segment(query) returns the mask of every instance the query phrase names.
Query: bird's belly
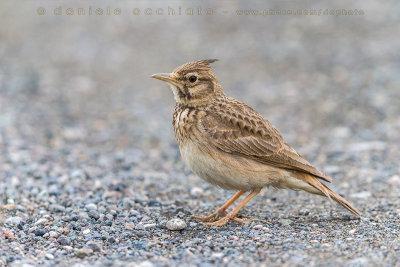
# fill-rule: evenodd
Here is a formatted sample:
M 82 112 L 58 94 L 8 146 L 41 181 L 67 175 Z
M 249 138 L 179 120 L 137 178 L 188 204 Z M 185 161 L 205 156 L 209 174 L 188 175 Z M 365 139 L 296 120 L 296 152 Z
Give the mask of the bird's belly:
M 197 176 L 212 184 L 228 190 L 244 190 L 248 191 L 257 188 L 262 188 L 266 186 L 277 184 L 283 177 L 287 176 L 287 172 L 283 170 L 256 162 L 252 160 L 229 154 L 220 151 L 202 147 L 198 144 L 193 142 L 186 142 L 185 144 L 181 144 L 180 147 L 181 154 L 184 161 Z

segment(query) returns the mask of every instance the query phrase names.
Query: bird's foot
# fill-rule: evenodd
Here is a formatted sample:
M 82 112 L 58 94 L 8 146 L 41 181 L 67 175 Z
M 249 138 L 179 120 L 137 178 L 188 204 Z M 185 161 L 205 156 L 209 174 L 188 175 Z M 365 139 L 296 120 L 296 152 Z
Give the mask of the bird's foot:
M 256 218 L 255 218 L 248 216 L 240 215 L 236 215 L 232 217 L 229 214 L 218 220 L 209 221 L 211 220 L 209 220 L 202 224 L 209 226 L 214 226 L 219 227 L 224 226 L 230 222 L 228 221 L 232 221 L 237 222 L 243 224 L 249 224 L 253 221 L 263 221 L 263 220 Z
M 230 221 L 234 221 L 240 223 L 245 223 L 245 220 L 237 217 L 235 216 L 231 217 L 230 215 L 226 215 L 226 216 L 217 221 L 209 222 L 204 223 L 204 225 L 210 226 L 214 226 L 219 227 L 227 225 L 229 222 Z
M 227 213 L 226 212 L 222 210 L 219 210 L 208 216 L 203 217 L 197 216 L 191 216 L 195 219 L 199 220 L 203 222 L 213 222 L 217 221 L 220 217 L 223 217 L 227 215 Z

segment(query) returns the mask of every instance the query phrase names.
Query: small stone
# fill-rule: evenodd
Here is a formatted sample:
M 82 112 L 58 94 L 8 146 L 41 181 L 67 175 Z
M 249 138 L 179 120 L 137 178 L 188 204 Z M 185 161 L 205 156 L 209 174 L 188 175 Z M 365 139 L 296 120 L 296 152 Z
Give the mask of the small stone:
M 39 228 L 35 230 L 34 233 L 36 236 L 42 236 L 47 233 L 47 230 L 42 228 Z
M 128 222 L 130 223 L 125 223 L 125 229 L 130 230 L 136 229 L 135 228 L 135 224 L 132 222 Z
M 353 229 L 349 231 L 349 234 L 354 234 L 356 231 L 356 229 Z
M 223 258 L 224 254 L 221 252 L 216 252 L 211 255 L 211 257 L 215 259 L 219 259 Z
M 34 225 L 36 226 L 40 225 L 45 224 L 49 221 L 48 220 L 44 218 L 39 219 L 38 221 L 36 221 Z
M 5 220 L 5 224 L 13 225 L 17 225 L 21 223 L 22 222 L 22 218 L 17 216 L 13 216 L 15 217 L 10 217 Z
M 152 223 L 150 224 L 145 224 L 144 227 L 146 229 L 152 228 L 156 227 L 156 223 Z
M 74 170 L 71 174 L 71 178 L 82 179 L 86 178 L 85 177 L 84 171 L 83 173 L 81 170 Z
M 97 210 L 97 205 L 93 203 L 88 203 L 90 204 L 85 205 L 85 207 L 88 211 L 93 210 Z
M 198 187 L 193 187 L 190 192 L 190 195 L 194 197 L 199 197 L 203 195 L 204 194 L 204 190 L 202 188 Z
M 280 222 L 283 226 L 288 226 L 293 222 L 289 219 L 281 219 Z
M 122 202 L 124 207 L 128 209 L 134 207 L 135 202 L 131 199 L 127 197 L 125 198 L 123 198 Z
M 307 216 L 311 213 L 307 210 L 300 210 L 299 213 L 300 216 Z
M 176 218 L 168 221 L 166 225 L 167 229 L 175 231 L 176 230 L 182 230 L 186 228 L 187 227 L 186 223 L 183 220 Z
M 97 220 L 101 217 L 100 216 L 98 212 L 94 210 L 90 210 L 88 213 L 88 216 L 96 220 Z
M 393 175 L 388 181 L 390 184 L 395 185 L 400 185 L 400 176 L 398 175 Z
M 14 233 L 10 231 L 5 231 L 4 234 L 5 239 L 12 240 L 14 239 Z
M 52 238 L 56 238 L 60 235 L 58 233 L 54 231 L 50 231 L 48 234 L 50 235 L 48 236 Z
M 348 151 L 355 152 L 361 152 L 375 150 L 379 151 L 384 150 L 386 149 L 387 145 L 385 142 L 379 141 L 372 141 L 368 142 L 354 143 L 348 146 Z
M 91 231 L 90 229 L 86 229 L 82 231 L 82 234 L 85 235 L 89 234 Z
M 263 225 L 259 224 L 252 227 L 254 228 L 252 229 L 259 230 L 263 228 Z
M 63 249 L 68 251 L 72 251 L 74 249 L 70 246 L 64 246 Z
M 80 258 L 84 258 L 93 252 L 91 249 L 87 248 L 81 248 L 83 249 L 79 249 L 76 253 L 76 257 Z
M 51 206 L 51 209 L 55 212 L 63 212 L 65 211 L 65 207 L 60 205 L 55 204 Z
M 92 251 L 97 252 L 101 251 L 102 249 L 101 250 L 101 245 L 98 243 L 91 241 L 87 244 L 87 247 L 91 249 Z
M 229 239 L 235 241 L 239 240 L 239 237 L 234 235 L 233 235 L 229 237 Z
M 55 257 L 51 254 L 49 253 L 45 255 L 45 258 L 49 260 L 53 260 L 54 258 Z
M 362 191 L 360 192 L 351 194 L 350 197 L 354 198 L 358 198 L 363 199 L 371 197 L 371 193 L 368 191 Z
M 141 267 L 152 267 L 154 266 L 153 263 L 152 263 L 149 261 L 143 261 L 143 262 L 136 264 L 134 264 L 134 266 Z
M 48 191 L 46 190 L 41 191 L 37 196 L 37 199 L 40 201 L 47 201 L 49 197 Z
M 57 240 L 58 243 L 63 246 L 67 246 L 71 245 L 71 241 L 68 237 L 61 235 L 63 236 L 60 236 Z
M 144 230 L 145 228 L 143 224 L 140 223 L 135 226 L 135 230 Z

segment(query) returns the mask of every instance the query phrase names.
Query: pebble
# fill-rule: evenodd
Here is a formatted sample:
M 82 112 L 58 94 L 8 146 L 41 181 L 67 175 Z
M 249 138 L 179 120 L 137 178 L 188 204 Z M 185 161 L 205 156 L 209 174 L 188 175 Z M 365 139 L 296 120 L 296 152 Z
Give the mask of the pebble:
M 60 235 L 55 231 L 51 231 L 48 233 L 51 238 L 56 238 Z
M 371 196 L 371 192 L 367 191 L 363 191 L 355 193 L 354 193 L 349 196 L 353 198 L 358 198 L 363 199 L 370 198 Z
M 51 209 L 55 212 L 63 212 L 65 211 L 65 207 L 60 205 L 54 204 L 52 206 L 51 204 Z
M 355 143 L 351 144 L 346 148 L 350 151 L 355 152 L 362 152 L 374 150 L 382 150 L 386 149 L 387 145 L 385 142 L 379 141 L 369 141 L 371 142 L 367 142 Z
M 135 228 L 135 224 L 132 222 L 127 222 L 129 223 L 125 223 L 125 229 L 130 230 L 136 229 Z
M 80 258 L 84 258 L 89 255 L 93 252 L 92 249 L 88 248 L 83 248 L 78 250 L 77 250 L 75 254 L 76 256 L 76 257 Z
M 91 210 L 88 212 L 88 216 L 96 220 L 98 220 L 100 217 L 99 213 L 95 210 Z
M 51 254 L 47 253 L 45 256 L 45 258 L 49 260 L 53 260 L 54 258 L 55 257 Z
M 211 257 L 212 258 L 216 259 L 220 259 L 224 257 L 224 253 L 220 252 L 216 252 L 212 254 Z
M 93 210 L 97 210 L 97 205 L 93 203 L 88 203 L 90 204 L 85 205 L 85 208 L 89 211 Z
M 178 218 L 173 219 L 169 220 L 166 224 L 167 229 L 174 231 L 177 230 L 182 230 L 186 228 L 187 227 L 186 223 L 182 220 Z
M 203 195 L 204 195 L 204 190 L 202 188 L 198 187 L 193 187 L 190 192 L 190 195 L 194 197 L 199 197 Z
M 48 220 L 44 218 L 40 218 L 40 219 L 36 221 L 34 225 L 37 226 L 44 224 L 45 224 L 49 221 Z
M 154 265 L 152 262 L 148 261 L 142 261 L 144 262 L 137 263 L 132 266 L 141 267 L 153 267 Z
M 85 235 L 89 234 L 91 231 L 90 229 L 86 229 L 82 231 L 82 234 Z
M 284 226 L 289 226 L 292 222 L 292 220 L 288 219 L 280 219 L 279 222 Z
M 140 223 L 135 226 L 135 230 L 145 230 L 145 228 L 143 224 Z
M 259 230 L 263 228 L 263 225 L 259 224 L 252 227 L 254 228 L 252 229 Z
M 147 229 L 156 227 L 156 223 L 153 223 L 149 224 L 144 224 L 144 228 Z
M 5 231 L 4 233 L 4 237 L 9 240 L 13 240 L 15 236 L 13 232 L 9 231 Z
M 400 176 L 398 175 L 394 175 L 390 177 L 388 181 L 391 185 L 400 186 Z
M 20 224 L 22 222 L 22 218 L 18 216 L 13 216 L 15 217 L 11 217 L 7 218 L 4 222 L 6 223 L 4 224 L 16 225 Z
M 91 241 L 89 243 L 88 241 L 87 247 L 89 248 L 94 252 L 98 252 L 102 250 L 101 244 Z
M 47 233 L 47 230 L 46 229 L 38 228 L 34 231 L 34 234 L 37 236 L 42 236 Z
M 67 237 L 62 235 L 63 236 L 60 236 L 57 240 L 58 243 L 63 246 L 67 246 L 71 245 L 71 241 L 70 238 Z

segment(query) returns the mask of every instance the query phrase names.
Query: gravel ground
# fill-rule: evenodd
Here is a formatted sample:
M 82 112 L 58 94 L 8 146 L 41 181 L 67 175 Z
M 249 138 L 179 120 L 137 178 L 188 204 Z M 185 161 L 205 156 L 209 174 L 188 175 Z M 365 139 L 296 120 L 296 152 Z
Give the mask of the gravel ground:
M 0 162 L 0 265 L 21 266 L 177 266 L 243 265 L 286 266 L 400 266 L 400 68 L 399 5 L 395 1 L 377 3 L 370 1 L 324 3 L 309 1 L 276 3 L 266 7 L 259 2 L 242 4 L 232 0 L 218 4 L 202 1 L 202 8 L 211 7 L 218 11 L 212 16 L 135 16 L 124 13 L 120 16 L 53 16 L 53 8 L 100 7 L 109 6 L 127 11 L 136 8 L 168 8 L 164 2 L 120 2 L 26 1 L 20 5 L 8 0 L 0 3 Z M 240 212 L 259 219 L 244 225 L 233 223 L 221 228 L 207 228 L 190 218 L 192 214 L 203 215 L 213 211 L 233 194 L 208 185 L 191 173 L 181 160 L 171 125 L 173 98 L 166 85 L 149 78 L 152 73 L 166 72 L 187 61 L 205 58 L 220 58 L 214 65 L 216 74 L 228 94 L 244 101 L 255 108 L 279 128 L 287 141 L 309 160 L 334 178 L 333 187 L 362 211 L 363 218 L 357 219 L 342 208 L 322 198 L 304 193 L 267 189 Z M 333 16 L 291 16 L 257 17 L 234 15 L 235 9 L 272 8 L 362 8 L 366 15 L 357 17 Z M 198 7 L 198 2 L 171 1 L 169 7 Z M 48 9 L 46 15 L 38 16 L 35 11 L 41 6 Z

